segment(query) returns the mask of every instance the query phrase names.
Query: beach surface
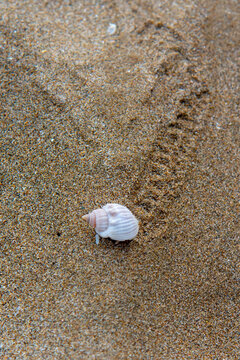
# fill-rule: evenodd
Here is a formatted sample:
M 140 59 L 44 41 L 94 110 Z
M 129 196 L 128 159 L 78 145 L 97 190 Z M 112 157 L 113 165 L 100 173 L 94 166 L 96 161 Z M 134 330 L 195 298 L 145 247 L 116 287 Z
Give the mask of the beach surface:
M 234 360 L 240 358 L 239 337 L 240 256 L 239 229 L 240 138 L 239 125 L 239 67 L 240 5 L 235 0 L 187 0 L 113 1 L 107 0 L 3 1 L 0 6 L 0 81 L 0 198 L 0 355 L 1 359 L 23 359 L 186 360 Z M 126 205 L 140 221 L 139 235 L 130 242 L 116 244 L 109 239 L 101 239 L 98 246 L 95 242 L 95 231 L 80 217 L 96 208 L 112 202 Z

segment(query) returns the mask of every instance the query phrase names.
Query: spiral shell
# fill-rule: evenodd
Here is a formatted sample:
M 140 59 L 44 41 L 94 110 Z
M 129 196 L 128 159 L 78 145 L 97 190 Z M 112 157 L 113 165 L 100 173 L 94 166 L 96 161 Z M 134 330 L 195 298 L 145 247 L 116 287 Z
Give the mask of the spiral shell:
M 81 217 L 86 221 L 92 226 L 94 227 L 97 233 L 100 236 L 104 238 L 110 238 L 114 240 L 121 241 L 130 240 L 134 238 L 137 234 L 139 229 L 138 221 L 128 208 L 124 206 L 117 204 L 107 204 L 101 208 L 94 210 L 90 213 Z

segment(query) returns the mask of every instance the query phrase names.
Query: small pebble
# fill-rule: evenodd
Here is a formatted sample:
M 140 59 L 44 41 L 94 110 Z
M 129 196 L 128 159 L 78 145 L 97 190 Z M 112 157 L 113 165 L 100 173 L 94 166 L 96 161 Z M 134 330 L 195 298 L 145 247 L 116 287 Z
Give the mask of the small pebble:
M 110 23 L 108 27 L 107 32 L 111 35 L 113 35 L 116 31 L 116 24 L 112 23 Z

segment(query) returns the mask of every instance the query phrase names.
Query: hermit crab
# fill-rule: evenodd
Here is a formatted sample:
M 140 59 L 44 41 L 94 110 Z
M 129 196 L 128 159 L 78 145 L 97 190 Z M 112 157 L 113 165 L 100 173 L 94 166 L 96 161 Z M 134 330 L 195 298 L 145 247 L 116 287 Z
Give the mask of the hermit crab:
M 96 243 L 99 244 L 99 236 L 103 238 L 110 238 L 119 242 L 133 239 L 137 235 L 139 228 L 138 221 L 129 209 L 125 206 L 113 203 L 111 203 L 99 208 L 94 210 L 88 214 L 81 217 L 90 225 L 95 228 L 96 232 Z

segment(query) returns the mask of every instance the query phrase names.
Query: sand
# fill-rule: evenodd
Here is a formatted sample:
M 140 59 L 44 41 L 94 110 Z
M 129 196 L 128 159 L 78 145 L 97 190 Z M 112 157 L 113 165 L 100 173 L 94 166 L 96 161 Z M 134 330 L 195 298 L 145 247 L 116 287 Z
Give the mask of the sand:
M 239 61 L 240 11 L 238 2 L 233 0 L 195 1 L 191 0 L 111 1 L 2 1 L 1 9 L 0 61 L 1 65 L 0 178 L 1 299 L 0 338 L 1 359 L 216 359 L 220 360 L 239 359 L 239 205 Z M 108 239 L 103 239 L 96 245 L 94 231 L 80 217 L 86 213 L 109 202 L 116 202 L 128 206 L 140 221 L 140 232 L 133 241 L 117 245 Z

